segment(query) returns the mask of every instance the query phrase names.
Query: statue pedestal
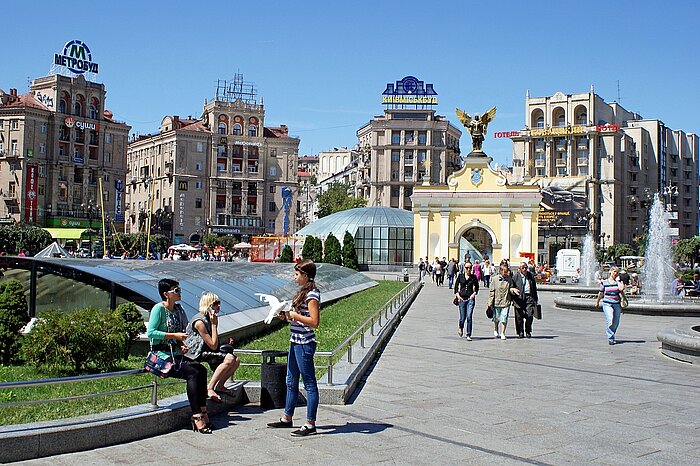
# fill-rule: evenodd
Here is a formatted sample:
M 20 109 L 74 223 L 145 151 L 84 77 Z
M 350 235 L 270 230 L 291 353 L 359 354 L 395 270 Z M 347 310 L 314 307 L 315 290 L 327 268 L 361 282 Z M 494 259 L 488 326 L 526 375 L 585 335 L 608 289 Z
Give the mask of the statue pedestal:
M 488 157 L 487 154 L 480 150 L 476 151 L 472 150 L 474 151 L 472 151 L 466 155 L 466 158 L 479 158 Z

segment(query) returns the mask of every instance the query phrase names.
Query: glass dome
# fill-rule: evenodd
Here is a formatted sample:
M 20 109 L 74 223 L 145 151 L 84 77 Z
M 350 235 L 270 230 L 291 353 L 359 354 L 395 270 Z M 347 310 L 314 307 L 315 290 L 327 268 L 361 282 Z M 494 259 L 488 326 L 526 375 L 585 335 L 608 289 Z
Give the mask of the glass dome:
M 344 235 L 346 231 L 353 235 L 358 256 L 358 263 L 366 265 L 411 265 L 413 261 L 413 212 L 402 209 L 383 207 L 369 207 L 345 210 L 320 219 L 296 232 L 298 236 L 310 236 L 326 238 L 332 233 L 342 244 Z

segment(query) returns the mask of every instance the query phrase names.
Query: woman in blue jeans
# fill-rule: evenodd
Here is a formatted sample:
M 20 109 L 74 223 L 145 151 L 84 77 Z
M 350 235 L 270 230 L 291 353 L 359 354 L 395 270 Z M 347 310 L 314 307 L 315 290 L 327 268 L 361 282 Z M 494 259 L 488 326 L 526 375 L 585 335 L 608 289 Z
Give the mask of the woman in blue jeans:
M 609 345 L 616 345 L 615 335 L 619 325 L 621 313 L 621 301 L 620 294 L 624 291 L 625 285 L 620 281 L 619 274 L 619 269 L 614 265 L 610 270 L 610 274 L 608 279 L 601 281 L 598 295 L 596 301 L 596 309 L 599 305 L 602 297 L 603 306 L 602 306 L 606 321 L 606 334 Z
M 466 263 L 462 272 L 460 272 L 455 281 L 454 286 L 455 295 L 458 301 L 460 315 L 458 327 L 458 336 L 463 336 L 464 324 L 466 320 L 467 327 L 466 332 L 466 339 L 471 342 L 472 326 L 472 316 L 474 308 L 475 299 L 479 289 L 479 280 L 471 273 L 472 267 L 471 263 Z
M 293 423 L 292 419 L 299 394 L 299 376 L 303 379 L 307 397 L 307 421 L 301 428 L 292 432 L 292 436 L 301 437 L 316 434 L 316 417 L 319 401 L 317 382 L 315 377 L 314 356 L 316 349 L 316 338 L 314 330 L 318 327 L 320 319 L 320 293 L 315 284 L 316 266 L 312 260 L 304 260 L 294 266 L 296 282 L 301 288 L 292 302 L 292 310 L 281 312 L 279 317 L 290 322 L 290 348 L 288 356 L 286 384 L 287 389 L 284 415 L 277 421 L 266 424 L 272 428 L 293 428 Z

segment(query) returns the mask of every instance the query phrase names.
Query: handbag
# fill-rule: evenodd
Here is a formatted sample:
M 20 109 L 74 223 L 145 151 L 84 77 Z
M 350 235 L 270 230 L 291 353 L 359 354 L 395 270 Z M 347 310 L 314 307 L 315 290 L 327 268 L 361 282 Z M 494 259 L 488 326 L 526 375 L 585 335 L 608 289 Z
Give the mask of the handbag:
M 537 304 L 536 307 L 535 315 L 535 319 L 540 320 L 542 319 L 542 308 L 540 304 Z
M 629 306 L 629 302 L 627 297 L 625 293 L 624 292 L 620 292 L 620 304 L 623 309 L 628 307 Z
M 144 366 L 144 370 L 149 372 L 161 378 L 166 378 L 169 374 L 174 365 L 172 361 L 166 359 L 160 358 L 156 352 L 150 351 L 148 355 Z
M 460 305 L 459 304 L 459 300 L 457 296 L 455 295 L 454 299 L 453 300 L 453 304 L 456 306 Z
M 492 319 L 493 319 L 494 315 L 494 310 L 492 306 L 490 305 L 489 305 L 486 310 L 486 314 L 487 318 Z

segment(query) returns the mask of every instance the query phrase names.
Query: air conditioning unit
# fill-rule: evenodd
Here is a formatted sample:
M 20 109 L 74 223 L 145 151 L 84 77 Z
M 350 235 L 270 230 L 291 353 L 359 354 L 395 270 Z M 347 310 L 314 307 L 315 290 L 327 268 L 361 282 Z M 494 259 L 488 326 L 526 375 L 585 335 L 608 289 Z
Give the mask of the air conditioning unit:
M 136 183 L 138 182 L 138 178 L 137 176 L 133 176 L 130 178 L 130 182 L 132 183 Z

